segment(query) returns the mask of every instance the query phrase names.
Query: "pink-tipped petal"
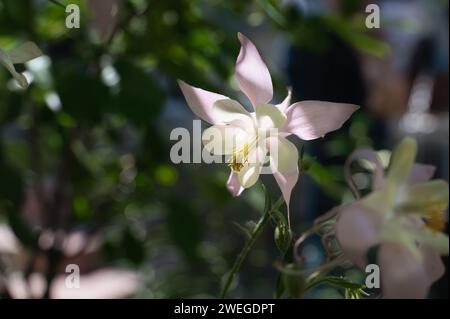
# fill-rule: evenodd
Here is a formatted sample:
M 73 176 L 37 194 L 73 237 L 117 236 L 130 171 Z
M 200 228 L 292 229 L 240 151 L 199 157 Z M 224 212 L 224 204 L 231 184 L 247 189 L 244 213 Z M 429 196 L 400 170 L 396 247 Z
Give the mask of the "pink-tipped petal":
M 336 236 L 343 252 L 347 258 L 351 260 L 354 264 L 363 269 L 366 265 L 367 262 L 366 257 L 367 251 L 378 244 L 380 236 L 380 217 L 377 212 L 370 210 L 359 204 L 350 204 L 343 207 L 339 213 L 335 226 Z
M 429 277 L 426 273 L 423 265 L 420 259 L 413 255 L 409 249 L 402 245 L 397 243 L 384 243 L 380 248 L 378 252 L 378 263 L 380 267 L 381 281 L 381 287 L 384 298 L 391 299 L 422 299 L 427 297 L 428 291 L 432 283 Z
M 444 275 L 445 271 L 445 267 L 441 258 L 440 254 L 435 250 L 429 246 L 421 245 L 421 251 L 423 258 L 423 262 L 424 270 L 432 284 L 439 279 Z
M 298 170 L 295 172 L 288 175 L 284 175 L 284 174 L 278 171 L 278 169 L 274 168 L 273 169 L 273 173 L 272 173 L 282 193 L 282 195 L 286 204 L 287 210 L 288 222 L 290 226 L 290 202 L 292 191 L 297 183 L 299 178 L 299 174 Z
M 288 108 L 286 114 L 288 119 L 286 124 L 282 131 L 293 134 L 304 140 L 311 140 L 319 138 L 332 131 L 338 130 L 359 107 L 357 105 L 316 101 L 304 101 L 295 103 Z
M 412 168 L 411 173 L 409 179 L 409 183 L 412 184 L 416 183 L 425 182 L 429 180 L 434 176 L 436 169 L 436 167 L 432 165 L 420 164 L 415 164 Z
M 213 106 L 216 101 L 220 100 L 229 99 L 228 97 L 191 86 L 181 80 L 178 80 L 178 83 L 192 112 L 200 118 L 209 123 L 214 124 L 218 124 L 221 122 L 215 116 L 213 112 Z
M 273 173 L 273 174 L 279 186 L 286 204 L 289 209 L 290 198 L 291 198 L 292 191 L 296 184 L 298 180 L 299 176 L 298 171 L 297 173 L 293 173 L 290 175 L 283 175 L 283 174 L 279 172 L 277 172 Z
M 292 92 L 292 88 L 289 87 L 288 89 L 288 93 L 285 99 L 279 104 L 277 106 L 279 109 L 281 111 L 285 114 L 288 108 L 291 104 Z
M 239 196 L 244 190 L 244 189 L 240 184 L 238 177 L 238 174 L 232 171 L 230 174 L 226 184 L 227 186 L 228 191 L 235 197 Z
M 241 49 L 236 62 L 236 69 L 235 67 L 236 78 L 242 92 L 246 94 L 255 109 L 258 104 L 268 103 L 273 98 L 273 89 L 271 77 L 267 67 L 254 44 L 246 37 L 242 34 L 238 32 L 238 37 L 241 43 Z

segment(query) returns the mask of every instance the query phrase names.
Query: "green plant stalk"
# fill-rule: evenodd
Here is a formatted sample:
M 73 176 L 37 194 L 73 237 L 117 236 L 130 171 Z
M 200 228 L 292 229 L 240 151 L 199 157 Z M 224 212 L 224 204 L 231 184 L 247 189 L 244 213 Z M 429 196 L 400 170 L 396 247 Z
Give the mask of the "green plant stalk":
M 246 242 L 244 246 L 237 257 L 229 274 L 220 295 L 221 300 L 225 298 L 227 294 L 233 280 L 236 274 L 237 273 L 246 257 L 256 241 L 264 227 L 268 222 L 271 218 L 271 214 L 278 209 L 282 205 L 284 201 L 281 196 L 274 205 L 268 209 L 266 209 L 264 213 L 256 225 L 252 232 L 250 237 Z

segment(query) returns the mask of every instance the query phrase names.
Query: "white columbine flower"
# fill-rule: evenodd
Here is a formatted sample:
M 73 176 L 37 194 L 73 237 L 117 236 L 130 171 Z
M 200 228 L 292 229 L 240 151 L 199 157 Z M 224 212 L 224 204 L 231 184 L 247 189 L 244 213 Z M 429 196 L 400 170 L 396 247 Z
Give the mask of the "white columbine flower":
M 435 170 L 426 165 L 414 164 L 417 151 L 416 141 L 410 138 L 406 138 L 394 149 L 386 177 L 375 152 L 365 151 L 363 156 L 375 163 L 374 191 L 361 199 L 342 208 L 336 221 L 336 236 L 345 255 L 355 264 L 363 269 L 367 263 L 366 255 L 370 248 L 378 246 L 377 263 L 380 267 L 381 287 L 385 298 L 425 298 L 431 285 L 444 274 L 444 267 L 440 255 L 449 255 L 449 237 L 441 231 L 445 228 L 444 214 L 448 206 L 449 198 L 449 184 L 443 180 L 430 180 Z M 350 159 L 356 158 L 364 152 L 357 151 Z
M 240 195 L 245 188 L 249 188 L 256 183 L 267 155 L 269 156 L 271 170 L 281 190 L 288 208 L 292 190 L 298 179 L 298 152 L 295 145 L 285 138 L 293 133 L 303 140 L 312 140 L 322 137 L 327 133 L 340 128 L 353 112 L 359 108 L 355 105 L 315 101 L 305 101 L 291 104 L 290 92 L 284 101 L 278 105 L 269 104 L 273 96 L 273 90 L 271 76 L 256 47 L 248 38 L 239 33 L 238 37 L 241 43 L 241 49 L 235 66 L 235 76 L 242 92 L 246 94 L 253 107 L 254 112 L 248 112 L 240 103 L 225 96 L 191 86 L 180 80 L 179 84 L 189 106 L 195 114 L 213 126 L 204 132 L 203 139 L 206 148 L 216 155 L 228 155 L 231 159 L 229 165 L 231 171 L 227 184 L 228 190 L 235 196 Z

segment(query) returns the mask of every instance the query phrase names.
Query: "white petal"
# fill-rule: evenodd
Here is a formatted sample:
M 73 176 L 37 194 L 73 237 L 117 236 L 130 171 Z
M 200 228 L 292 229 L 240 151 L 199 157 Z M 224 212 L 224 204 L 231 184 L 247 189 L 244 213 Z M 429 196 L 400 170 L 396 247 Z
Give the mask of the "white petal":
M 435 232 L 427 228 L 423 228 L 414 232 L 413 237 L 420 243 L 433 249 L 433 250 L 441 255 L 449 255 L 449 236 L 441 232 Z
M 340 128 L 359 107 L 355 105 L 349 104 L 335 103 L 319 101 L 303 101 L 292 104 L 286 111 L 286 114 L 288 119 L 284 128 L 283 131 L 289 134 L 296 134 L 300 139 L 307 140 L 311 140 L 319 138 L 330 132 L 334 131 Z
M 279 104 L 277 106 L 283 113 L 287 113 L 286 112 L 288 108 L 291 104 L 292 93 L 292 89 L 290 88 L 288 88 L 288 93 L 285 99 Z
M 235 172 L 231 171 L 231 172 L 228 179 L 226 184 L 227 186 L 228 191 L 235 197 L 239 196 L 243 191 L 244 189 L 241 185 L 239 181 L 238 174 Z
M 392 243 L 383 243 L 378 252 L 378 261 L 380 268 L 383 296 L 388 299 L 418 299 L 426 298 L 429 289 L 432 283 L 432 281 L 427 274 L 421 260 L 416 258 L 409 250 L 400 244 Z
M 411 173 L 409 177 L 408 183 L 411 184 L 423 182 L 425 182 L 431 179 L 435 173 L 436 171 L 436 167 L 432 165 L 423 164 L 417 163 L 415 163 L 412 168 Z
M 413 184 L 412 186 L 408 187 L 406 191 L 403 192 L 403 196 L 398 197 L 396 204 L 396 210 L 399 212 L 409 214 L 417 214 L 425 217 L 429 215 L 430 211 L 438 210 L 439 211 L 443 211 L 447 208 L 449 201 L 449 184 L 444 180 L 432 180 L 427 182 Z
M 226 99 L 228 98 L 222 95 L 207 91 L 190 85 L 184 82 L 185 81 L 177 80 L 180 87 L 188 105 L 194 114 L 203 120 L 209 123 L 214 124 L 218 124 L 221 122 L 214 118 L 213 109 L 213 105 L 217 100 Z
M 298 181 L 299 175 L 298 169 L 296 172 L 295 172 L 288 175 L 285 175 L 275 170 L 271 164 L 272 172 L 273 170 L 273 175 L 281 191 L 287 207 L 288 221 L 290 225 L 290 200 L 292 192 L 294 188 Z
M 253 107 L 256 109 L 258 104 L 267 103 L 272 99 L 273 94 L 273 90 L 271 77 L 266 65 L 261 58 L 257 49 L 253 43 L 246 37 L 242 34 L 238 32 L 238 37 L 241 43 L 241 49 L 238 58 L 237 58 L 235 71 L 237 80 L 241 89 L 247 96 L 252 103 Z
M 370 248 L 375 246 L 379 243 L 380 237 L 381 218 L 378 213 L 369 209 L 357 203 L 354 203 L 343 206 L 340 210 L 337 220 L 335 224 L 336 236 L 345 255 L 355 264 L 361 268 L 366 267 L 366 253 Z
M 202 135 L 202 141 L 204 146 L 207 151 L 215 155 L 227 155 L 232 154 L 233 150 L 242 148 L 248 140 L 248 133 L 242 128 L 230 125 L 214 125 L 205 130 Z
M 444 275 L 445 271 L 445 267 L 443 263 L 440 255 L 434 249 L 430 247 L 425 245 L 421 245 L 420 247 L 423 258 L 422 262 L 423 262 L 424 269 L 430 280 L 434 282 Z
M 287 118 L 285 114 L 278 108 L 273 105 L 267 104 L 259 104 L 256 109 L 256 116 L 258 123 L 258 128 L 281 128 L 286 122 Z
M 232 122 L 238 121 L 242 121 L 249 124 L 254 122 L 249 112 L 239 103 L 233 100 L 229 99 L 223 99 L 215 102 L 213 106 L 213 112 L 214 116 L 220 123 L 224 124 L 228 124 Z
M 270 154 L 271 165 L 276 172 L 279 172 L 284 175 L 288 175 L 293 174 L 298 171 L 298 162 L 299 158 L 298 151 L 295 145 L 286 139 L 280 136 L 276 137 L 272 136 L 267 138 L 268 147 Z
M 260 165 L 258 164 L 248 164 L 250 165 L 245 166 L 238 174 L 239 181 L 243 188 L 249 188 L 255 184 L 258 181 L 260 173 Z
M 391 183 L 394 185 L 399 185 L 407 182 L 411 174 L 412 169 L 414 164 L 417 152 L 417 142 L 412 138 L 406 136 L 394 149 L 391 158 L 386 179 L 386 183 Z

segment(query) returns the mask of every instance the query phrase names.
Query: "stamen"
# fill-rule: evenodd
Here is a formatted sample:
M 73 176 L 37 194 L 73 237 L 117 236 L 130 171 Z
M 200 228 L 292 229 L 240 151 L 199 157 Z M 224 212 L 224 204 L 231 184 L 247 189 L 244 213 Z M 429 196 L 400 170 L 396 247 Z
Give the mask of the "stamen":
M 442 210 L 436 210 L 430 213 L 429 212 L 429 217 L 427 218 L 426 223 L 427 227 L 431 229 L 434 232 L 440 232 L 444 230 L 446 222 L 444 218 L 444 215 Z
M 259 142 L 258 141 L 258 135 L 257 135 L 250 139 L 239 149 L 234 149 L 232 154 L 231 159 L 228 165 L 232 170 L 232 171 L 237 173 L 239 172 L 248 164 L 249 160 L 249 153 L 250 149 L 252 149 L 256 148 Z
M 234 150 L 232 156 L 229 166 L 233 171 L 234 172 L 240 172 L 241 170 L 245 165 L 248 161 L 249 146 L 246 142 L 242 148 L 238 150 Z

